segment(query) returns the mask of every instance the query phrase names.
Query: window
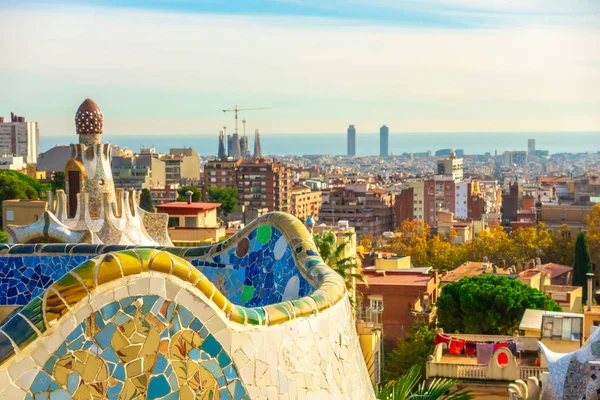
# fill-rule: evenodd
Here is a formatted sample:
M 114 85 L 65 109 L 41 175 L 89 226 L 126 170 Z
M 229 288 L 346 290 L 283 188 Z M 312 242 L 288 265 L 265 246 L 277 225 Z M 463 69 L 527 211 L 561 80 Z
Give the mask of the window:
M 185 227 L 196 227 L 197 225 L 197 217 L 185 217 Z
M 12 210 L 7 210 L 6 213 L 6 220 L 9 221 L 14 221 L 14 211 Z
M 376 311 L 383 311 L 383 301 L 382 296 L 371 296 L 369 297 L 370 301 L 370 309 Z

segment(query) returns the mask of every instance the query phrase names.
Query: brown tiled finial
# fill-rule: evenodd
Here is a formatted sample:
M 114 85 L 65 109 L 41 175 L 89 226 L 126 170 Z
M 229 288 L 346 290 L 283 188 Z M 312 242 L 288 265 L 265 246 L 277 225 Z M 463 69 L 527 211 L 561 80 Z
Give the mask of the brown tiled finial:
M 96 103 L 92 100 L 88 98 L 78 108 L 75 118 L 76 130 L 77 134 L 101 134 L 103 130 L 103 116 L 102 112 Z

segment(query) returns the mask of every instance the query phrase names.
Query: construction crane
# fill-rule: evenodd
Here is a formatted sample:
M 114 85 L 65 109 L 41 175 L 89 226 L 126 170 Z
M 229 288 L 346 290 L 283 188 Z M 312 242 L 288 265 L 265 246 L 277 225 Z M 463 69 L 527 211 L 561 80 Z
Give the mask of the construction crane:
M 234 112 L 235 114 L 235 132 L 237 135 L 238 131 L 238 112 L 241 111 L 246 111 L 263 110 L 270 109 L 268 108 L 263 107 L 255 108 L 246 108 L 244 109 L 240 108 L 239 109 L 237 105 L 232 109 L 224 109 L 221 111 L 226 112 Z

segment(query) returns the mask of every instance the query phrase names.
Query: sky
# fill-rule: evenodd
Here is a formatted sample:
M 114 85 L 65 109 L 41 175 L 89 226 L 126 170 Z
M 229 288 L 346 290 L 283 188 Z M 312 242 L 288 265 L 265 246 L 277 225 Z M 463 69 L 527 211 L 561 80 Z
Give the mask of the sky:
M 233 113 L 223 113 L 221 109 L 265 107 L 269 109 L 242 112 L 249 133 L 260 127 L 262 133 L 344 133 L 350 123 L 361 133 L 375 132 L 385 123 L 392 132 L 441 132 L 600 131 L 600 2 L 596 0 L 319 0 L 168 0 L 50 1 L 0 0 L 0 115 L 7 117 L 11 111 L 39 122 L 41 135 L 74 134 L 74 111 L 87 96 L 97 102 L 105 114 L 105 134 L 167 135 L 172 134 L 215 134 L 226 125 L 229 133 L 234 129 Z

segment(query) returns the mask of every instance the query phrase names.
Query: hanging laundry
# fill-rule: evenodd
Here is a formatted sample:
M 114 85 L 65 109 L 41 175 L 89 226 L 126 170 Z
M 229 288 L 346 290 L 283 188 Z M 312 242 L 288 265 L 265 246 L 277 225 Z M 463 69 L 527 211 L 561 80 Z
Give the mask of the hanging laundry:
M 455 355 L 460 355 L 462 351 L 465 346 L 466 342 L 462 340 L 452 339 L 451 338 L 449 347 L 450 345 L 449 353 Z
M 485 365 L 489 364 L 489 362 L 494 351 L 494 344 L 488 343 L 477 343 L 476 345 L 477 363 L 480 364 L 485 364 Z
M 494 354 L 499 348 L 508 348 L 508 344 L 507 342 L 503 342 L 501 343 L 495 343 L 493 349 Z
M 450 339 L 448 336 L 441 334 L 437 333 L 435 337 L 435 345 L 437 345 L 441 343 L 446 343 L 450 341 Z
M 466 344 L 465 349 L 466 355 L 469 356 L 474 356 L 476 352 L 476 343 L 471 341 L 468 341 Z
M 521 352 L 525 350 L 525 343 L 520 341 L 518 342 L 516 342 L 516 350 L 517 352 Z
M 508 348 L 515 357 L 517 354 L 517 346 L 515 342 L 511 341 L 509 341 L 508 344 Z

